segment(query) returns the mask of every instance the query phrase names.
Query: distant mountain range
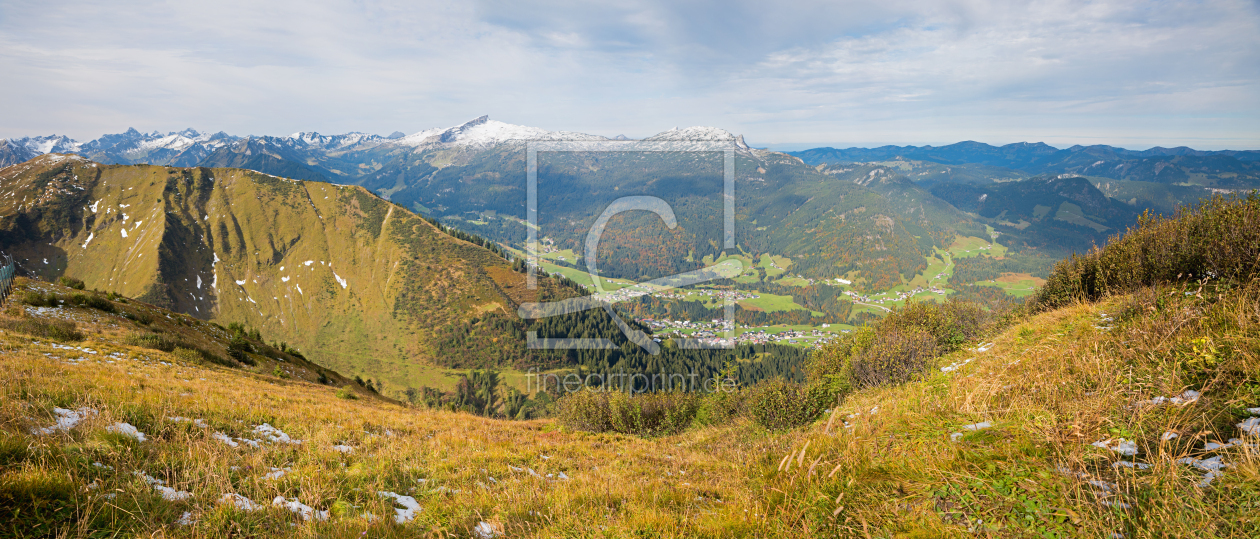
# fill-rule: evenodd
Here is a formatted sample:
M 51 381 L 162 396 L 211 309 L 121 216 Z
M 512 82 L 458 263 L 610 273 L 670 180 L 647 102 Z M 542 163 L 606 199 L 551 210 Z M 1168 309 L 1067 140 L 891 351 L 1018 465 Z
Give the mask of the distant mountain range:
M 553 154 L 540 159 L 540 237 L 580 254 L 590 225 L 611 201 L 629 195 L 667 196 L 682 226 L 671 231 L 650 214 L 627 214 L 614 221 L 619 228 L 600 243 L 601 272 L 634 280 L 684 271 L 725 255 L 786 257 L 790 273 L 808 278 L 844 277 L 867 291 L 907 282 L 957 237 L 1002 238 L 1013 257 L 1032 256 L 1044 262 L 1090 246 L 1132 223 L 1143 209 L 1166 212 L 1215 192 L 1260 188 L 1260 151 L 1201 151 L 1185 148 L 1133 151 L 1101 145 L 1058 149 L 1040 142 L 995 146 L 971 141 L 939 147 L 822 148 L 784 153 L 749 148 L 741 137 L 715 127 L 693 127 L 664 131 L 645 141 L 729 141 L 736 150 L 737 248 L 725 249 L 719 236 L 721 161 L 675 152 L 653 157 L 585 153 Z M 296 133 L 285 137 L 209 135 L 190 129 L 166 134 L 131 131 L 82 143 L 58 135 L 0 141 L 0 165 L 18 163 L 46 153 L 76 153 L 99 163 L 245 169 L 286 178 L 357 185 L 402 206 L 519 250 L 525 247 L 526 164 L 523 140 L 611 141 L 624 139 L 509 124 L 483 116 L 456 126 L 389 135 Z
M 967 141 L 945 146 L 886 146 L 875 148 L 819 148 L 787 153 L 800 158 L 807 164 L 871 162 L 898 159 L 923 161 L 947 165 L 978 165 L 1004 168 L 1031 174 L 1073 174 L 1122 180 L 1172 184 L 1189 183 L 1241 187 L 1254 187 L 1254 183 L 1260 180 L 1260 150 L 1236 151 L 1201 151 L 1185 147 L 1169 148 L 1155 147 L 1141 152 L 1103 145 L 1075 146 L 1065 149 L 1057 149 L 1043 143 L 1015 143 L 998 147 L 972 141 Z
M 509 124 L 483 116 L 457 126 L 427 129 L 408 135 L 396 131 L 388 136 L 353 132 L 334 136 L 302 131 L 288 136 L 235 136 L 220 132 L 207 135 L 192 129 L 166 133 L 141 133 L 133 128 L 83 143 L 60 135 L 0 139 L 0 166 L 15 164 L 46 153 L 75 153 L 103 164 L 150 164 L 176 166 L 223 166 L 229 163 L 246 168 L 286 168 L 307 180 L 319 178 L 346 183 L 382 169 L 391 156 L 404 152 L 450 145 L 482 150 L 512 140 L 628 140 L 622 135 L 613 138 Z M 1260 179 L 1260 150 L 1201 151 L 1186 147 L 1167 148 L 1157 147 L 1139 151 L 1103 145 L 1081 146 L 1059 149 L 1038 141 L 995 146 L 971 140 L 944 146 L 885 146 L 873 148 L 818 148 L 786 153 L 812 165 L 832 163 L 867 163 L 900 159 L 942 164 L 996 167 L 1031 174 L 1068 174 L 1160 183 L 1196 182 L 1198 176 L 1208 176 L 1222 184 L 1243 185 Z M 672 135 L 706 140 L 735 138 L 719 128 L 694 128 L 668 130 L 649 139 Z M 303 168 L 277 164 L 273 159 L 289 160 Z

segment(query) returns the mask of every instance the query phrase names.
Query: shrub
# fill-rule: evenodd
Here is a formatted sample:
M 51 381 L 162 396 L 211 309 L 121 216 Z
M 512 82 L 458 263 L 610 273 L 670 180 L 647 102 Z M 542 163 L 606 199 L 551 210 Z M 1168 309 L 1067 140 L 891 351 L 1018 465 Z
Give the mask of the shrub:
M 807 371 L 807 379 L 811 385 L 819 388 L 831 396 L 838 397 L 848 393 L 852 390 L 853 385 L 850 375 L 850 363 L 860 334 L 871 331 L 866 328 L 858 329 L 858 334 L 848 335 L 816 350 L 810 356 Z
M 183 346 L 179 346 L 174 349 L 172 353 L 176 358 L 191 362 L 206 362 L 231 367 L 237 366 L 229 359 L 200 348 Z
M 1129 292 L 1140 287 L 1180 281 L 1222 280 L 1236 282 L 1244 282 L 1260 274 L 1260 195 L 1252 193 L 1244 196 L 1217 196 L 1195 207 L 1181 207 L 1174 216 L 1167 218 L 1147 212 L 1141 216 L 1137 225 L 1121 235 L 1114 236 L 1102 247 L 1096 247 L 1084 255 L 1074 255 L 1058 263 L 1045 284 L 1031 301 L 1034 310 L 1049 310 L 1077 301 L 1095 301 L 1107 295 Z
M 609 410 L 608 416 L 613 431 L 641 436 L 668 435 L 681 432 L 694 421 L 699 402 L 699 396 L 694 393 L 668 393 L 664 392 L 635 394 L 617 392 L 609 394 L 607 401 Z
M 85 284 L 82 280 L 67 276 L 63 276 L 59 278 L 59 284 L 66 287 L 78 290 L 85 290 Z
M 194 362 L 203 361 L 226 366 L 236 366 L 231 361 L 180 339 L 152 334 L 129 335 L 124 341 L 125 344 L 171 353 L 178 358 Z
M 345 385 L 334 394 L 338 398 L 348 400 L 356 400 L 358 397 L 351 385 Z
M 240 334 L 235 334 L 228 343 L 227 351 L 229 356 L 242 363 L 253 366 L 257 362 L 248 354 L 254 351 L 253 346 Z
M 105 298 L 92 294 L 87 294 L 78 293 L 71 295 L 68 299 L 68 303 L 78 306 L 96 309 L 105 312 L 115 312 L 115 308 L 113 304 Z
M 184 343 L 164 336 L 152 334 L 138 334 L 129 336 L 123 341 L 129 345 L 168 352 L 173 352 L 177 346 Z M 184 348 L 192 348 L 189 345 Z
M 198 362 L 203 359 L 202 354 L 197 350 L 190 349 L 188 348 L 178 347 L 173 350 L 172 355 L 179 359 L 190 362 Z
M 929 362 L 937 356 L 939 350 L 936 341 L 930 333 L 921 329 L 907 328 L 895 328 L 893 329 L 874 333 L 870 344 L 864 352 L 853 357 L 849 362 L 850 384 L 855 387 L 867 387 L 908 382 L 914 375 L 928 368 Z
M 716 425 L 724 425 L 738 417 L 746 415 L 748 411 L 748 391 L 716 391 L 701 398 L 696 412 L 694 423 L 701 426 Z
M 24 304 L 36 307 L 56 307 L 60 304 L 59 299 L 55 294 L 51 293 L 44 295 L 37 291 L 25 291 L 19 301 Z
M 78 329 L 74 322 L 62 320 L 45 320 L 29 318 L 12 320 L 0 320 L 0 328 L 2 328 L 37 337 L 60 341 L 80 341 L 85 337 Z
M 827 395 L 816 386 L 807 387 L 779 378 L 774 378 L 762 382 L 750 390 L 748 407 L 754 421 L 768 430 L 785 430 L 808 424 L 818 417 L 829 400 Z
M 123 312 L 122 316 L 139 324 L 147 326 L 153 322 L 153 317 L 145 313 L 137 313 Z
M 565 395 L 557 401 L 557 418 L 562 425 L 570 429 L 591 432 L 606 432 L 612 430 L 606 395 L 593 391 L 580 391 Z
M 674 434 L 682 431 L 694 421 L 701 397 L 693 393 L 652 393 L 634 394 L 618 392 L 581 391 L 567 394 L 556 402 L 557 416 L 561 424 L 571 429 L 593 432 L 615 432 L 640 436 L 650 436 Z
M 951 301 L 943 304 L 928 302 L 912 302 L 892 312 L 886 317 L 824 347 L 812 354 L 808 372 L 811 387 L 817 387 L 831 397 L 843 395 L 855 388 L 906 382 L 930 366 L 931 360 L 939 355 L 957 350 L 966 342 L 979 338 L 993 323 L 994 314 L 975 303 Z

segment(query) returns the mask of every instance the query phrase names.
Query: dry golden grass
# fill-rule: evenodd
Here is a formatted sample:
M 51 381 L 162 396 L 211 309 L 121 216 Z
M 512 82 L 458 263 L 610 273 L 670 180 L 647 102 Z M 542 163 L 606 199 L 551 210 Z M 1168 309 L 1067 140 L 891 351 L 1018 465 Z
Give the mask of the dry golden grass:
M 467 537 L 482 522 L 508 537 L 876 537 L 995 536 L 1254 537 L 1260 524 L 1260 459 L 1254 450 L 1236 447 L 1222 452 L 1232 465 L 1206 489 L 1197 486 L 1203 474 L 1176 459 L 1201 455 L 1202 442 L 1241 437 L 1235 426 L 1258 401 L 1257 366 L 1260 287 L 1187 296 L 1180 288 L 1149 290 L 1097 304 L 1072 306 L 1024 320 L 994 337 L 986 352 L 975 352 L 978 342 L 939 361 L 942 366 L 974 359 L 948 374 L 938 371 L 908 384 L 857 391 L 811 427 L 773 434 L 743 420 L 657 439 L 563 431 L 551 420 L 512 422 L 404 407 L 374 398 L 337 399 L 336 388 L 210 365 L 189 364 L 171 354 L 120 345 L 129 327 L 81 323 L 93 355 L 59 349 L 12 332 L 0 333 L 0 508 L 1 535 L 130 536 Z M 227 446 L 212 434 L 258 439 L 252 430 L 265 422 L 303 443 Z M 1134 440 L 1148 469 L 1114 468 L 1121 456 L 1089 444 L 1111 438 Z M 53 407 L 100 411 L 66 433 L 31 434 L 54 423 Z M 331 513 L 329 521 L 307 521 L 270 503 L 279 495 Z M 413 496 L 423 508 L 413 522 L 393 523 L 395 505 L 381 491 Z M 1203 389 L 1202 399 L 1186 405 L 1134 406 L 1142 400 L 1179 394 L 1190 386 Z M 167 502 L 135 472 L 149 474 L 192 498 Z M 240 511 L 218 501 L 229 492 L 268 507 L 256 512 Z M 134 425 L 149 438 L 138 443 L 105 429 L 118 421 Z M 984 421 L 993 426 L 973 433 L 960 427 Z M 274 468 L 291 470 L 277 480 L 263 478 Z M 205 428 L 170 418 L 203 419 Z M 174 524 L 187 511 L 195 524 Z M 1106 482 L 1109 497 L 1088 481 Z
M 621 536 L 642 533 L 654 536 L 723 536 L 758 533 L 765 529 L 760 502 L 744 484 L 743 459 L 781 449 L 750 426 L 693 431 L 682 437 L 654 439 L 558 432 L 549 421 L 503 422 L 467 415 L 411 409 L 373 399 L 345 400 L 334 398 L 335 388 L 219 367 L 190 364 L 162 352 L 125 346 L 88 328 L 89 340 L 72 344 L 97 351 L 98 355 L 67 351 L 11 333 L 1 334 L 0 374 L 6 381 L 0 413 L 6 444 L 27 447 L 24 457 L 4 462 L 0 483 L 7 494 L 31 493 L 32 478 L 64 487 L 70 513 L 14 522 L 44 522 L 63 536 L 87 536 L 118 529 L 123 535 L 220 536 L 227 534 L 312 536 L 413 536 L 419 533 L 464 536 L 483 520 L 511 536 Z M 237 493 L 265 506 L 279 495 L 334 514 L 328 522 L 307 522 L 280 508 L 243 513 L 217 501 L 226 493 Z M 258 439 L 251 429 L 266 422 L 303 443 L 231 447 L 211 437 L 215 433 Z M 68 432 L 34 436 L 30 430 L 54 424 L 53 407 L 100 411 Z M 414 521 L 399 527 L 392 522 L 393 506 L 377 492 L 388 491 L 415 497 L 423 508 Z M 166 502 L 134 472 L 149 474 L 174 489 L 193 493 L 189 501 Z M 118 421 L 134 425 L 149 438 L 139 444 L 105 430 Z M 262 479 L 273 467 L 293 470 L 278 480 Z M 172 525 L 187 510 L 197 522 L 189 527 Z M 207 427 L 172 421 L 170 417 L 202 419 Z M 339 444 L 355 448 L 348 455 L 331 449 Z M 66 361 L 69 356 L 90 358 L 74 365 Z M 370 523 L 362 513 L 385 517 Z
M 1236 426 L 1260 400 L 1257 335 L 1260 327 L 1260 286 L 1203 299 L 1174 288 L 1151 290 L 1097 304 L 1073 306 L 1029 319 L 998 336 L 986 352 L 965 351 L 943 358 L 943 366 L 974 359 L 950 374 L 937 372 L 920 382 L 856 393 L 788 452 L 787 467 L 767 484 L 777 518 L 795 523 L 802 534 L 945 536 L 977 533 L 994 536 L 1255 537 L 1260 531 L 1260 471 L 1255 443 L 1215 453 L 1202 452 L 1203 442 L 1246 438 Z M 1203 473 L 1177 460 L 1221 454 L 1232 465 L 1206 489 L 1198 486 Z M 1141 405 L 1143 400 L 1180 394 L 1190 387 L 1202 389 L 1203 397 L 1190 404 Z M 1121 438 L 1136 442 L 1140 454 L 1132 458 L 1093 446 L 1093 442 Z M 1211 366 L 1194 366 L 1194 343 L 1214 343 L 1217 357 Z M 1114 465 L 1122 459 L 1151 465 L 1143 471 Z M 992 427 L 972 432 L 959 427 L 988 421 Z M 1115 317 L 1114 329 L 1101 329 L 1103 313 Z M 1111 495 L 1088 481 L 1106 482 Z M 965 433 L 959 441 L 951 441 L 951 432 Z M 1177 438 L 1162 440 L 1165 432 L 1177 433 Z

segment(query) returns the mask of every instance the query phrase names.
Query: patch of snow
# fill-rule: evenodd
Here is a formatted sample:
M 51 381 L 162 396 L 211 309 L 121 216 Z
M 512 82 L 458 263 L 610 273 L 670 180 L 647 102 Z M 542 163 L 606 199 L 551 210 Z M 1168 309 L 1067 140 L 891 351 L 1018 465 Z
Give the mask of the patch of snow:
M 94 232 L 92 232 L 82 245 L 82 248 L 86 249 L 86 247 L 90 244 L 94 237 Z
M 1224 474 L 1222 471 L 1216 471 L 1214 470 L 1206 472 L 1203 479 L 1199 484 L 1200 488 L 1205 488 L 1209 486 L 1214 479 Z
M 479 539 L 494 539 L 499 535 L 494 526 L 487 522 L 481 521 L 477 526 L 473 528 L 473 535 Z
M 971 362 L 975 358 L 969 358 L 961 362 L 952 363 L 948 366 L 940 368 L 941 372 L 948 373 L 954 371 Z
M 1097 447 L 1110 450 L 1117 453 L 1128 456 L 1132 456 L 1137 454 L 1137 446 L 1135 442 L 1121 438 L 1117 440 L 1098 441 L 1091 444 Z
M 300 444 L 302 440 L 295 440 L 291 438 L 284 432 L 265 423 L 254 428 L 253 432 L 260 435 L 265 439 L 273 443 L 279 443 Z
M 127 232 L 125 228 L 121 229 L 120 228 L 121 234 L 121 235 L 123 238 L 127 238 L 128 236 Z
M 329 511 L 316 511 L 311 507 L 301 503 L 296 498 L 287 500 L 282 496 L 278 496 L 273 501 L 271 505 L 286 508 L 292 512 L 300 515 L 304 521 L 309 521 L 313 519 L 320 521 L 326 521 L 329 515 Z
M 202 428 L 209 426 L 201 419 L 190 419 L 176 416 L 174 417 L 168 417 L 168 420 L 175 422 L 187 422 L 192 423 L 199 427 L 204 427 Z
M 1244 431 L 1247 435 L 1260 435 L 1260 417 L 1252 417 L 1237 424 L 1237 427 Z
M 1182 405 L 1197 402 L 1201 396 L 1200 392 L 1192 390 L 1187 390 L 1180 395 L 1172 397 L 1157 396 L 1152 399 L 1137 402 L 1139 405 L 1156 406 L 1170 403 L 1176 405 Z
M 334 272 L 333 274 L 338 283 L 344 288 L 342 289 L 346 289 L 348 285 L 346 280 L 342 278 Z
M 128 423 L 122 422 L 106 427 L 106 431 L 113 432 L 135 439 L 139 442 L 147 441 L 144 433 L 139 431 L 136 427 Z
M 242 286 L 247 282 L 244 280 L 236 280 L 235 283 L 236 284 L 240 286 Z
M 1187 464 L 1204 471 L 1218 471 L 1231 466 L 1222 460 L 1220 455 L 1207 459 L 1201 459 L 1186 457 L 1178 460 L 1177 463 Z
M 215 432 L 212 436 L 212 438 L 221 441 L 229 446 L 234 448 L 239 446 L 239 444 L 223 433 L 219 432 Z
M 86 407 L 82 407 L 77 410 L 73 410 L 58 408 L 54 408 L 54 413 L 57 417 L 56 424 L 42 429 L 34 429 L 31 433 L 45 435 L 60 431 L 63 432 L 68 431 L 73 428 L 80 422 L 87 417 L 98 413 L 96 410 Z
M 170 487 L 164 486 L 164 481 L 155 478 L 136 470 L 134 474 L 142 479 L 160 493 L 163 499 L 170 501 L 181 501 L 186 500 L 192 497 L 192 493 L 185 491 L 178 491 Z
M 400 495 L 393 492 L 385 491 L 381 491 L 377 493 L 382 497 L 392 498 L 400 505 L 404 508 L 395 508 L 396 514 L 395 521 L 400 524 L 411 522 L 422 509 L 416 500 L 410 496 Z

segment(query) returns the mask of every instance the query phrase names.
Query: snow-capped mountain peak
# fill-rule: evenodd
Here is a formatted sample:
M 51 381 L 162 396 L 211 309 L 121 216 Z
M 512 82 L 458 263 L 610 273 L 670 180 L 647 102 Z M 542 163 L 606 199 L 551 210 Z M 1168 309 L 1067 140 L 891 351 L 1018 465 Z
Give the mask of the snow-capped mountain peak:
M 609 140 L 604 137 L 581 133 L 562 131 L 550 131 L 540 128 L 511 124 L 490 119 L 485 115 L 459 125 L 443 129 L 429 129 L 394 140 L 392 143 L 417 147 L 423 145 L 450 145 L 482 148 L 510 141 L 539 140 Z
M 681 128 L 675 127 L 667 131 L 659 133 L 645 139 L 647 141 L 734 141 L 737 150 L 746 151 L 751 151 L 750 147 L 745 143 L 742 135 L 735 135 L 721 128 L 701 126 L 691 126 L 693 127 Z
M 18 139 L 12 139 L 11 142 L 26 149 L 28 151 L 36 155 L 41 155 L 49 153 L 64 153 L 78 151 L 81 145 L 80 143 L 63 135 L 57 135 L 53 135 L 36 137 L 26 137 Z
M 283 138 L 310 147 L 316 147 L 327 150 L 339 149 L 362 144 L 374 146 L 386 140 L 377 135 L 359 132 L 352 132 L 340 135 L 322 135 L 317 132 L 298 132 Z

